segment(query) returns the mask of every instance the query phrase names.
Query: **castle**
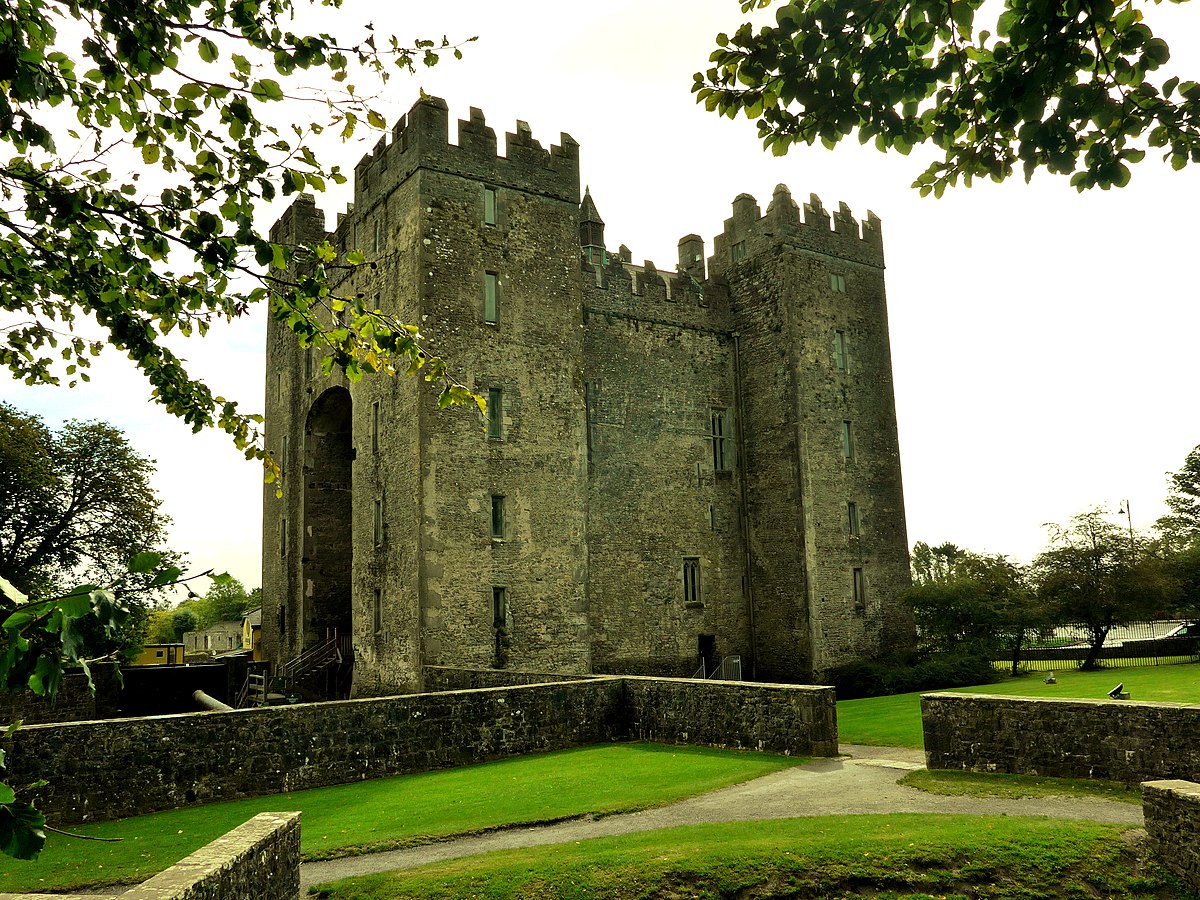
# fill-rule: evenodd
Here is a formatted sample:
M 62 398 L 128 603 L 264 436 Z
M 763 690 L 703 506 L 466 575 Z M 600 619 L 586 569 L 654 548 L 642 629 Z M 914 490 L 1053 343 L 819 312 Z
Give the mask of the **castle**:
M 689 675 L 738 655 L 746 679 L 816 681 L 841 664 L 912 646 L 912 615 L 896 598 L 910 578 L 890 357 L 880 221 L 871 213 L 861 227 L 844 204 L 831 216 L 815 195 L 801 208 L 780 185 L 764 214 L 752 196 L 739 195 L 706 263 L 704 241 L 693 233 L 680 240 L 678 266 L 667 272 L 608 247 L 598 206 L 580 189 L 578 145 L 565 133 L 547 152 L 520 121 L 498 157 L 496 135 L 474 108 L 451 144 L 446 102 L 426 97 L 355 167 L 355 201 L 330 235 L 311 198 L 301 196 L 273 227 L 273 241 L 330 241 L 343 250 L 359 248 L 373 264 L 350 270 L 336 289 L 376 298 L 380 308 L 420 327 L 430 349 L 487 402 L 489 416 L 436 409 L 433 392 L 420 379 L 328 377 L 282 325 L 271 323 L 267 341 L 266 440 L 283 467 L 281 501 L 270 484 L 264 492 L 263 645 L 266 658 L 283 663 L 337 629 L 353 647 L 353 694 L 362 696 L 418 690 L 428 664 L 541 672 Z

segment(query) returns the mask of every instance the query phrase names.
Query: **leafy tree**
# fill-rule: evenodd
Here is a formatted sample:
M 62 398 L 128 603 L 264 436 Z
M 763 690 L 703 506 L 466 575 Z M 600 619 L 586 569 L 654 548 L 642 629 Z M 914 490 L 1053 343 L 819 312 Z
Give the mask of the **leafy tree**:
M 910 559 L 913 581 L 917 584 L 927 584 L 946 580 L 950 575 L 957 561 L 966 555 L 967 551 L 962 550 L 949 541 L 934 547 L 920 540 L 914 546 Z
M 173 564 L 178 556 L 163 549 L 170 519 L 160 512 L 158 499 L 149 484 L 155 466 L 131 447 L 120 430 L 106 423 L 71 421 L 55 434 L 37 417 L 0 402 L 0 575 L 22 592 L 37 596 L 58 596 L 79 579 L 96 584 L 111 584 L 126 571 L 128 560 L 141 552 L 158 551 Z M 149 587 L 150 576 L 130 575 L 130 584 L 140 589 L 133 599 L 134 614 L 128 621 L 117 644 L 106 643 L 106 636 L 96 633 L 89 648 L 98 654 L 139 644 L 148 604 L 159 590 Z
M 1148 619 L 1168 611 L 1178 596 L 1178 587 L 1164 559 L 1145 541 L 1131 540 L 1127 531 L 1107 520 L 1102 510 L 1094 510 L 1073 516 L 1067 527 L 1051 526 L 1050 545 L 1033 563 L 1038 593 L 1056 622 L 1080 623 L 1090 634 L 1090 647 L 1082 669 L 1095 668 L 1100 651 L 1112 626 Z
M 1157 521 L 1156 528 L 1177 546 L 1200 543 L 1200 445 L 1187 454 L 1183 467 L 1178 472 L 1168 473 L 1169 491 L 1166 500 L 1170 513 Z
M 932 551 L 932 559 L 944 561 L 934 569 L 935 578 L 918 578 L 903 597 L 913 609 L 923 649 L 941 653 L 965 653 L 995 659 L 1004 648 L 1011 649 L 1016 668 L 1026 633 L 1040 623 L 1033 595 L 1023 569 L 1002 555 L 982 555 L 959 549 L 952 544 L 943 544 L 938 549 L 919 542 L 914 548 L 913 559 L 924 557 L 921 548 Z M 953 553 L 944 553 L 952 547 Z
M 262 602 L 247 592 L 241 581 L 230 579 L 216 581 L 203 598 L 192 602 L 197 616 L 197 627 L 202 630 L 218 622 L 240 621 L 246 613 Z
M 150 626 L 147 640 L 152 643 L 180 643 L 184 633 L 197 630 L 198 622 L 196 614 L 189 609 L 177 609 L 172 610 L 168 609 L 153 610 L 150 616 Z
M 337 167 L 321 164 L 307 144 L 328 126 L 349 138 L 362 123 L 383 129 L 383 117 L 364 103 L 349 79 L 353 73 L 386 80 L 389 61 L 404 71 L 438 62 L 439 51 L 461 52 L 446 41 L 418 40 L 411 48 L 375 35 L 369 24 L 354 41 L 292 31 L 293 0 L 130 0 L 117 4 L 104 0 L 10 0 L 0 18 L 0 141 L 12 150 L 0 165 L 0 315 L 0 364 L 31 385 L 87 380 L 89 361 L 106 343 L 129 355 L 148 379 L 155 399 L 197 429 L 214 424 L 226 430 L 249 457 L 266 457 L 259 443 L 259 421 L 193 378 L 163 338 L 172 332 L 203 335 L 213 322 L 245 316 L 253 304 L 266 301 L 271 316 L 287 324 L 303 345 L 323 349 L 327 371 L 338 365 L 353 381 L 370 371 L 423 371 L 442 388 L 441 404 L 464 402 L 473 395 L 450 379 L 441 361 L 427 359 L 416 331 L 360 297 L 336 297 L 326 282 L 332 269 L 364 262 L 357 248 L 342 256 L 329 244 L 295 247 L 272 242 L 256 219 L 261 203 L 346 180 Z M 88 340 L 75 328 L 83 320 L 98 325 L 104 340 Z M 306 72 L 323 82 L 310 92 L 298 81 Z M 342 0 L 321 0 L 320 6 L 339 7 Z
M 914 182 L 923 194 L 941 195 L 947 186 L 982 176 L 1002 181 L 1020 165 L 1027 180 L 1037 168 L 1068 175 L 1077 189 L 1126 185 L 1131 165 L 1143 159 L 1147 147 L 1160 148 L 1176 170 L 1200 159 L 1200 82 L 1154 76 L 1169 59 L 1169 47 L 1143 20 L 1144 0 L 1036 2 L 1005 0 L 1002 6 L 977 0 L 795 0 L 777 5 L 776 24 L 758 29 L 746 22 L 731 35 L 718 34 L 707 72 L 696 74 L 693 91 L 709 110 L 734 118 L 739 112 L 756 121 L 765 147 L 780 156 L 796 142 L 833 146 L 854 132 L 862 142 L 905 153 L 926 142 L 944 153 Z M 770 5 L 771 0 L 742 0 L 742 13 Z

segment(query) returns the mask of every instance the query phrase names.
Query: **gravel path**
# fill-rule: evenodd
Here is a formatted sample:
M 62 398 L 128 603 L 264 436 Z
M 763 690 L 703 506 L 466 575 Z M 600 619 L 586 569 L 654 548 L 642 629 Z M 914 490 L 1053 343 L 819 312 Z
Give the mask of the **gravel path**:
M 653 810 L 598 818 L 584 817 L 551 825 L 513 828 L 395 851 L 301 864 L 302 893 L 312 884 L 507 849 L 533 847 L 691 824 L 778 819 L 808 816 L 908 812 L 990 815 L 1035 815 L 1069 819 L 1082 819 L 1142 826 L 1141 805 L 1097 799 L 1051 798 L 1007 800 L 935 795 L 896 784 L 904 772 L 924 767 L 924 751 L 842 744 L 842 757 L 819 760 Z

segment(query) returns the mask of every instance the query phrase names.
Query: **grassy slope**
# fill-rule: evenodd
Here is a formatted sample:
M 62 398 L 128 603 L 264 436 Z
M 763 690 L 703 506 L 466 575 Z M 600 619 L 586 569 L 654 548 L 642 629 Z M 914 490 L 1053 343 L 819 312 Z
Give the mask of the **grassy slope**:
M 955 689 L 959 692 L 998 694 L 1034 697 L 1102 698 L 1119 682 L 1123 681 L 1133 700 L 1200 703 L 1200 663 L 1168 666 L 1131 668 L 1093 672 L 1068 671 L 1056 672 L 1057 685 L 1043 684 L 1041 674 L 1006 678 L 994 684 Z M 837 708 L 840 742 L 921 748 L 923 743 L 918 693 L 839 702 Z
M 816 818 L 685 827 L 541 848 L 494 853 L 398 872 L 347 879 L 322 888 L 322 896 L 343 900 L 486 898 L 490 900 L 605 900 L 755 896 L 834 897 L 863 895 L 900 898 L 964 896 L 981 897 L 1189 897 L 1157 870 L 1141 872 L 1118 826 L 1031 818 L 894 815 Z M 751 893 L 765 885 L 771 893 Z
M 77 841 L 51 834 L 41 858 L 31 863 L 0 856 L 0 892 L 139 881 L 165 868 L 259 812 L 302 810 L 302 851 L 308 859 L 342 855 L 354 848 L 380 849 L 514 824 L 538 822 L 591 813 L 605 814 L 660 805 L 750 779 L 805 761 L 767 754 L 645 744 L 613 744 L 515 758 L 475 766 L 201 806 L 79 827 L 78 832 L 92 836 L 124 838 L 117 844 Z

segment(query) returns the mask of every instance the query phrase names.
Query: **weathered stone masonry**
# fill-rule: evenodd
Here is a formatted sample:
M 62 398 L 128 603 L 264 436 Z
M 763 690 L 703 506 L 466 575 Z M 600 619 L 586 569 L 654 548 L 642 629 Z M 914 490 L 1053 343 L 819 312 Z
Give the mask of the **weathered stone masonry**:
M 320 353 L 300 349 L 284 327 L 272 324 L 267 343 L 266 440 L 284 467 L 282 502 L 268 485 L 264 495 L 264 650 L 277 663 L 293 657 L 335 628 L 353 634 L 356 697 L 419 689 L 423 666 L 687 675 L 728 655 L 740 655 L 748 677 L 809 681 L 840 664 L 911 642 L 912 617 L 894 598 L 908 583 L 908 556 L 891 374 L 880 223 L 872 213 L 861 226 L 844 205 L 831 216 L 815 195 L 801 208 L 780 185 L 764 215 L 749 195 L 739 196 L 709 259 L 698 235 L 683 237 L 674 272 L 634 263 L 627 248 L 609 252 L 596 203 L 580 191 L 578 145 L 567 135 L 546 151 L 520 122 L 499 157 L 496 136 L 477 109 L 459 123 L 455 145 L 444 101 L 420 101 L 355 169 L 355 202 L 329 235 L 310 197 L 299 199 L 272 230 L 278 241 L 330 240 L 343 249 L 361 249 L 370 261 L 338 285 L 421 327 L 432 349 L 495 408 L 486 428 L 471 414 L 438 412 L 420 379 L 366 379 L 356 384 L 320 373 Z
M 205 802 L 261 795 L 462 765 L 514 755 L 627 739 L 739 748 L 796 755 L 833 756 L 837 754 L 836 708 L 832 688 L 627 677 L 599 677 L 585 680 L 279 707 L 22 727 L 9 738 L 7 780 L 56 823 L 104 820 Z M 28 786 L 44 778 L 51 782 L 39 789 Z
M 1200 705 L 1102 700 L 1039 699 L 955 693 L 934 693 L 921 696 L 926 761 L 929 769 L 957 769 L 1061 777 L 1106 779 L 1132 784 L 1155 779 L 1183 779 L 1200 782 Z
M 1173 780 L 1146 781 L 1142 786 L 1145 827 L 1156 852 L 1166 865 L 1188 884 L 1192 890 L 1200 892 L 1200 784 L 1193 781 Z

